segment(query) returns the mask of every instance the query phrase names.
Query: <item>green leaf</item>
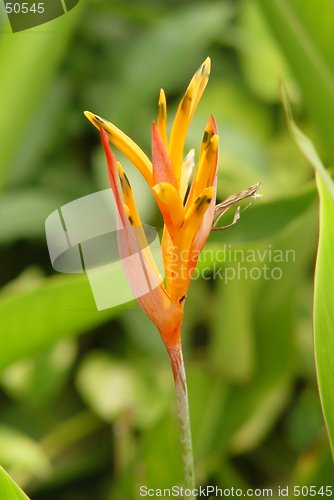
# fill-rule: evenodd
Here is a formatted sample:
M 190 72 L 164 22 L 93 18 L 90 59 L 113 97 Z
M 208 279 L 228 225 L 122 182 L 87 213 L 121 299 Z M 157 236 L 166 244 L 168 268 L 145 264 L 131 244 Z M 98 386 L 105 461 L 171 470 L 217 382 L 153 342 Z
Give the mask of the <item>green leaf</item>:
M 246 452 L 250 449 L 255 448 L 262 439 L 267 435 L 274 425 L 279 415 L 283 410 L 291 395 L 289 385 L 284 381 L 271 387 L 270 391 L 264 392 L 262 397 L 258 400 L 257 405 L 251 413 L 249 417 L 245 422 L 238 430 L 234 436 L 230 445 L 233 452 L 238 454 Z
M 334 451 L 334 416 L 333 412 L 334 402 L 334 368 L 333 364 L 334 354 L 334 311 L 333 307 L 334 299 L 334 262 L 333 258 L 334 246 L 334 184 L 328 172 L 321 161 L 311 141 L 298 128 L 294 122 L 286 95 L 283 90 L 283 101 L 287 116 L 289 128 L 293 138 L 302 153 L 308 160 L 315 170 L 320 202 L 320 215 L 319 220 L 320 226 L 315 278 L 314 303 L 314 326 L 316 363 L 321 400 L 326 423 L 332 448 Z
M 126 414 L 131 414 L 133 423 L 142 428 L 150 427 L 160 418 L 170 400 L 169 382 L 169 376 L 157 366 L 146 366 L 129 364 L 113 358 L 102 352 L 96 351 L 86 357 L 79 370 L 76 381 L 78 389 L 89 406 L 103 419 L 109 422 L 124 418 Z
M 213 312 L 212 338 L 209 348 L 210 356 L 213 368 L 228 381 L 236 383 L 246 383 L 250 381 L 254 372 L 255 366 L 255 356 L 254 335 L 252 321 L 252 285 L 251 281 L 241 277 L 241 279 L 234 279 L 227 283 L 223 280 L 218 281 L 215 298 L 216 302 Z M 233 263 L 230 269 L 237 275 L 236 265 Z M 234 314 L 237 309 L 238 314 Z
M 0 311 L 1 323 L 0 346 L 0 370 L 15 361 L 36 353 L 42 349 L 53 344 L 63 337 L 71 337 L 84 332 L 91 328 L 104 322 L 118 313 L 122 306 L 97 312 L 87 276 L 67 276 L 61 275 L 45 279 L 35 285 L 37 287 L 15 293 L 5 293 L 0 296 Z M 115 275 L 115 283 L 121 279 L 119 275 Z
M 333 452 L 334 452 L 334 368 L 333 364 L 334 354 L 334 310 L 333 306 L 334 302 L 334 262 L 333 258 L 334 248 L 334 196 L 331 192 L 334 188 L 332 183 L 332 190 L 329 190 L 323 179 L 318 174 L 317 178 L 320 200 L 320 225 L 319 242 L 316 267 L 315 280 L 314 303 L 314 322 L 316 362 L 321 399 L 326 422 Z
M 333 8 L 330 1 L 326 0 L 305 3 L 301 0 L 257 0 L 259 5 L 279 44 L 302 91 L 305 103 L 317 129 L 319 141 L 330 161 L 334 161 L 334 145 L 332 129 L 334 110 L 334 25 Z
M 306 452 L 312 445 L 312 443 L 322 438 L 324 424 L 318 395 L 315 387 L 313 385 L 303 390 L 298 396 L 292 407 L 292 410 L 289 414 L 287 424 L 287 433 L 289 440 L 293 449 Z
M 8 394 L 12 397 L 25 402 L 42 405 L 43 403 L 47 405 L 52 401 L 62 388 L 71 368 L 77 353 L 76 344 L 73 339 L 63 339 L 55 345 L 36 355 L 32 358 L 21 360 L 16 363 L 11 364 L 4 372 L 1 379 L 1 383 Z
M 20 145 L 21 140 L 28 126 L 37 104 L 46 90 L 63 54 L 66 49 L 69 38 L 78 20 L 81 9 L 77 8 L 66 15 L 52 21 L 47 29 L 45 26 L 34 28 L 22 33 L 12 33 L 2 32 L 0 38 L 0 53 L 1 67 L 0 94 L 3 98 L 1 103 L 0 124 L 0 136 L 2 140 L 0 163 L 0 186 L 3 186 L 7 179 L 9 169 Z
M 262 13 L 259 9 L 258 5 L 250 0 L 246 0 L 242 5 L 240 22 L 244 39 L 239 52 L 239 56 L 242 70 L 247 82 L 254 92 L 261 98 L 267 101 L 271 102 L 279 100 L 279 89 L 277 83 L 278 77 L 282 78 L 286 81 L 289 77 L 287 66 L 276 42 L 263 17 Z
M 5 426 L 0 426 L 0 461 L 18 475 L 26 473 L 40 479 L 45 478 L 51 471 L 51 464 L 46 454 L 40 445 L 29 436 L 17 429 Z
M 5 243 L 19 238 L 44 238 L 45 230 L 45 220 L 55 207 L 60 206 L 66 199 L 45 191 L 44 192 L 40 189 L 25 189 L 20 191 L 10 192 L 3 195 L 0 199 L 0 217 L 1 221 L 0 232 L 0 241 Z
M 0 494 L 2 500 L 29 500 L 27 496 L 23 492 L 14 482 L 0 465 Z
M 293 119 L 292 114 L 287 95 L 283 86 L 282 89 L 282 99 L 284 108 L 286 113 L 289 130 L 296 144 L 306 159 L 307 159 L 314 169 L 317 175 L 317 182 L 319 177 L 321 178 L 332 198 L 334 198 L 334 183 L 322 162 L 311 140 L 298 128 Z

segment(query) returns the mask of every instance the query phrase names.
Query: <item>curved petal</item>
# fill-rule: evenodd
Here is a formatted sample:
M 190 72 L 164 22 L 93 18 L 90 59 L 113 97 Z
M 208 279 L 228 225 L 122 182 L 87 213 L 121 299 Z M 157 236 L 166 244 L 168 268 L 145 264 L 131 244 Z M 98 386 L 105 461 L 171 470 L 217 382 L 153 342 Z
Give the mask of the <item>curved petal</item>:
M 161 182 L 167 182 L 172 185 L 176 188 L 178 187 L 177 181 L 173 170 L 172 163 L 170 159 L 165 145 L 161 137 L 157 126 L 155 122 L 153 122 L 152 127 L 152 156 L 153 178 L 153 185 L 157 184 Z
M 217 128 L 213 116 L 211 116 L 207 124 L 205 129 L 201 146 L 199 162 L 195 174 L 187 200 L 186 207 L 188 209 L 199 194 L 207 187 L 212 185 L 216 174 L 218 158 L 218 146 L 219 138 L 217 134 Z
M 153 190 L 157 204 L 164 220 L 171 238 L 174 239 L 184 220 L 184 208 L 179 193 L 175 187 L 166 182 L 161 182 L 153 186 Z
M 163 287 L 161 283 L 161 278 L 157 273 L 155 268 L 150 263 L 150 250 L 148 246 L 144 248 L 138 239 L 136 231 L 129 221 L 122 199 L 119 185 L 117 181 L 117 167 L 115 158 L 109 146 L 108 137 L 102 126 L 100 130 L 102 143 L 105 151 L 107 162 L 109 179 L 116 203 L 119 217 L 118 224 L 118 244 L 120 256 L 122 260 L 122 264 L 130 286 L 139 304 L 147 315 L 157 327 L 165 343 L 170 344 L 176 343 L 180 341 L 180 327 L 183 317 L 183 313 L 182 309 L 173 303 Z M 147 290 L 147 294 L 142 292 Z M 138 229 L 142 229 L 141 225 Z
M 167 147 L 168 143 L 167 132 L 167 108 L 166 97 L 163 89 L 160 90 L 158 105 L 158 113 L 157 124 L 160 135 L 166 147 Z
M 112 144 L 114 144 L 133 164 L 141 173 L 149 185 L 152 186 L 153 179 L 152 174 L 152 165 L 150 160 L 138 145 L 123 132 L 114 125 L 101 117 L 85 110 L 84 114 L 93 125 L 99 130 L 103 127 Z
M 199 101 L 204 91 L 207 84 L 210 72 L 211 64 L 210 58 L 207 58 L 194 75 L 179 105 L 176 116 L 173 123 L 169 146 L 169 153 L 177 179 L 180 179 L 180 172 L 183 156 L 184 145 L 187 132 L 189 126 Z

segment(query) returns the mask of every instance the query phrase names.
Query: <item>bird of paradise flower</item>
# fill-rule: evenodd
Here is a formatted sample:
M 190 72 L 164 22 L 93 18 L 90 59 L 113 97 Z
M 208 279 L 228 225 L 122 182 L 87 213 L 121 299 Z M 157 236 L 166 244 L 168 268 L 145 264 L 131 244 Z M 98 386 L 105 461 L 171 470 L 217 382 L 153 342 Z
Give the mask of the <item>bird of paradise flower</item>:
M 198 164 L 191 182 L 194 165 L 194 149 L 184 159 L 184 149 L 187 132 L 197 106 L 206 87 L 210 73 L 211 61 L 208 57 L 194 75 L 180 103 L 168 139 L 167 126 L 167 105 L 164 90 L 160 91 L 157 122 L 152 124 L 152 162 L 137 144 L 113 124 L 86 110 L 85 115 L 99 131 L 106 156 L 109 179 L 117 207 L 119 224 L 118 247 L 128 281 L 141 307 L 158 329 L 169 355 L 175 383 L 185 486 L 194 489 L 195 481 L 187 388 L 181 343 L 181 328 L 188 288 L 201 251 L 212 229 L 225 229 L 236 223 L 239 217 L 239 207 L 231 224 L 222 228 L 217 227 L 218 220 L 230 207 L 244 198 L 254 195 L 261 184 L 255 185 L 216 205 L 218 154 L 219 139 L 214 118 L 210 117 L 205 128 L 200 150 Z M 109 141 L 125 155 L 141 173 L 150 187 L 163 218 L 164 224 L 161 247 L 163 258 L 165 277 L 163 282 L 148 246 L 142 224 L 129 181 L 121 165 L 116 159 L 109 145 Z M 134 266 L 127 257 L 136 253 L 140 254 L 140 268 Z M 135 292 L 143 280 L 149 292 L 142 295 Z

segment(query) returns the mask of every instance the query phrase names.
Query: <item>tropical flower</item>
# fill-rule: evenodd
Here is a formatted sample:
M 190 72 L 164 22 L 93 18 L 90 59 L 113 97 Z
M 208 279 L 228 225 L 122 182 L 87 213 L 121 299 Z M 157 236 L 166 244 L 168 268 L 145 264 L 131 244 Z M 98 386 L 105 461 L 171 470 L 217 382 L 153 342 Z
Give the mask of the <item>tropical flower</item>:
M 124 153 L 145 178 L 152 191 L 163 218 L 164 226 L 162 241 L 162 251 L 165 273 L 165 282 L 155 287 L 148 294 L 137 298 L 144 311 L 157 327 L 167 348 L 180 343 L 180 331 L 183 315 L 183 309 L 192 274 L 195 268 L 199 254 L 210 233 L 213 220 L 216 196 L 216 187 L 218 152 L 218 135 L 213 117 L 210 118 L 205 129 L 197 168 L 189 190 L 188 186 L 194 165 L 194 153 L 193 149 L 183 161 L 185 140 L 188 128 L 207 83 L 210 71 L 210 60 L 208 57 L 193 77 L 178 108 L 169 139 L 167 132 L 167 110 L 165 93 L 161 89 L 159 98 L 157 123 L 153 122 L 152 131 L 152 162 L 135 143 L 114 125 L 100 117 L 89 112 L 85 112 L 86 117 L 100 130 L 101 136 L 107 159 L 109 178 L 123 226 L 123 245 L 119 245 L 124 261 L 134 250 L 142 248 L 142 242 L 138 241 L 142 225 L 127 176 L 109 148 L 109 141 Z M 153 275 L 158 272 L 151 259 L 143 258 L 141 275 L 157 284 L 159 277 Z M 138 280 L 138 266 L 135 270 L 126 269 L 130 286 L 135 287 Z M 123 200 L 117 180 L 119 175 L 123 196 Z M 136 226 L 136 232 L 131 227 Z
M 151 161 L 137 144 L 113 124 L 90 112 L 85 112 L 86 116 L 99 131 L 106 156 L 109 178 L 117 207 L 119 232 L 118 245 L 123 264 L 129 283 L 143 310 L 157 327 L 170 355 L 177 392 L 178 414 L 180 425 L 186 483 L 191 486 L 194 482 L 187 394 L 181 347 L 181 328 L 184 306 L 188 288 L 200 254 L 213 226 L 231 205 L 243 198 L 254 194 L 258 185 L 236 195 L 215 207 L 217 186 L 218 144 L 219 140 L 214 117 L 210 117 L 205 128 L 196 169 L 191 182 L 194 165 L 194 149 L 184 157 L 185 140 L 189 126 L 208 81 L 211 63 L 208 57 L 194 75 L 179 105 L 169 136 L 167 130 L 167 107 L 164 90 L 160 91 L 157 121 L 152 124 L 152 159 Z M 109 146 L 109 141 L 125 155 L 141 173 L 150 187 L 164 221 L 163 233 L 161 246 L 164 264 L 165 281 L 160 276 L 155 262 L 150 252 L 129 181 L 121 165 L 116 160 Z M 139 252 L 140 262 L 136 267 L 128 257 Z M 148 293 L 140 294 L 143 284 L 147 287 Z M 237 210 L 234 223 L 240 214 Z

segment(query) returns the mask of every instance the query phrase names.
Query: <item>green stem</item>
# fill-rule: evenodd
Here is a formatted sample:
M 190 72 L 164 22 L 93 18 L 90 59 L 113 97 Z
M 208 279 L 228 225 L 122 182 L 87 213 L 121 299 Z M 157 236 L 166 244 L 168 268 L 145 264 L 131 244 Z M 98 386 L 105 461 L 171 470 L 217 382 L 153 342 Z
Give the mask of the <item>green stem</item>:
M 182 456 L 185 486 L 185 488 L 194 489 L 195 485 L 194 463 L 193 456 L 190 419 L 189 408 L 187 385 L 181 345 L 180 343 L 175 345 L 168 345 L 167 349 L 171 362 L 174 378 L 176 393 L 177 414 L 179 425 L 179 432 Z M 192 499 L 195 497 L 191 496 L 186 498 Z

